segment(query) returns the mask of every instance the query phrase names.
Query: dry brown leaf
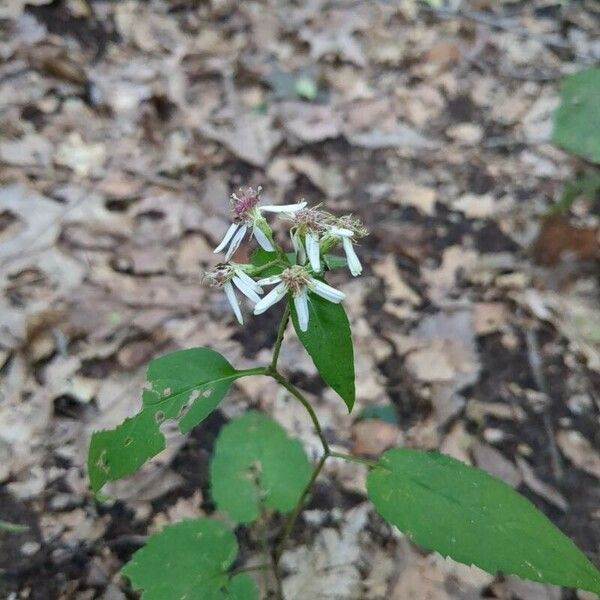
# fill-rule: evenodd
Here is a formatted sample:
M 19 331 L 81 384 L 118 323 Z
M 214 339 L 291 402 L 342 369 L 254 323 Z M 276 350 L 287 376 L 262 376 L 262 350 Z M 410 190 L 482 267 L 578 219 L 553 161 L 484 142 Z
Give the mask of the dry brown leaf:
M 573 430 L 569 431 L 562 430 L 557 433 L 557 442 L 561 451 L 575 467 L 580 469 L 599 479 L 600 479 L 600 454 L 592 447 L 591 443 L 578 432 Z
M 352 430 L 353 442 L 353 446 L 352 450 L 354 454 L 372 456 L 377 457 L 389 448 L 399 445 L 400 435 L 400 429 L 394 425 L 378 419 L 365 419 L 354 424 Z
M 419 296 L 405 281 L 400 271 L 392 254 L 388 254 L 384 259 L 379 261 L 373 265 L 373 270 L 384 282 L 386 287 L 388 299 L 407 303 L 413 306 L 419 305 L 421 301 Z
M 569 505 L 563 495 L 551 486 L 539 479 L 533 469 L 525 459 L 517 456 L 516 462 L 525 484 L 535 493 L 563 511 L 567 511 Z
M 219 142 L 225 146 L 232 154 L 254 166 L 263 167 L 267 164 L 272 152 L 282 139 L 282 135 L 273 125 L 273 118 L 267 115 L 247 114 L 238 116 L 233 125 L 228 127 L 223 126 L 217 127 L 204 122 L 200 127 L 201 132 L 208 138 Z
M 518 487 L 522 480 L 522 476 L 518 469 L 503 454 L 493 447 L 480 442 L 473 446 L 472 451 L 476 465 L 514 488 Z
M 405 206 L 413 206 L 422 213 L 426 215 L 431 215 L 435 214 L 435 206 L 437 199 L 437 191 L 433 188 L 405 182 L 397 186 L 394 194 L 391 198 L 392 202 Z

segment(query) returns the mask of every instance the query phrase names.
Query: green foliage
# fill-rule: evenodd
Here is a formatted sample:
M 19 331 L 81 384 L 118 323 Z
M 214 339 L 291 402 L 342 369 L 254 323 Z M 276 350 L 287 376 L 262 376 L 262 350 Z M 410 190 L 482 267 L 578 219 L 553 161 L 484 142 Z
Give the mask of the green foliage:
M 298 337 L 309 354 L 322 378 L 333 390 L 337 392 L 347 405 L 349 413 L 352 409 L 355 401 L 355 379 L 353 347 L 349 322 L 344 307 L 340 304 L 334 304 L 310 292 L 309 297 L 309 318 L 308 329 L 304 332 L 300 329 L 293 301 L 289 301 L 290 310 L 294 327 Z
M 282 258 L 277 252 L 268 252 L 261 248 L 256 248 L 251 254 L 250 260 L 252 265 L 256 267 L 262 267 L 269 263 Z M 266 269 L 260 271 L 260 277 L 262 278 L 280 274 L 283 271 L 284 267 L 280 265 L 274 265 Z
M 561 92 L 561 103 L 554 116 L 554 122 L 553 141 L 566 150 L 591 161 L 600 163 L 600 67 L 592 67 L 565 78 L 562 83 Z
M 137 551 L 122 570 L 122 574 L 129 578 L 135 589 L 143 590 L 142 600 L 258 600 L 258 594 L 253 581 L 248 575 L 237 575 L 231 578 L 227 572 L 238 552 L 237 542 L 234 535 L 223 524 L 210 519 L 202 518 L 195 520 L 185 520 L 165 528 L 160 532 L 149 537 L 144 547 Z
M 600 592 L 600 574 L 570 540 L 565 536 L 529 501 L 507 485 L 478 469 L 470 467 L 447 456 L 408 449 L 392 449 L 383 454 L 379 465 L 370 472 L 367 483 L 368 495 L 380 514 L 406 534 L 417 544 L 469 565 L 473 564 L 491 573 L 500 571 L 536 581 Z
M 0 520 L 0 536 L 2 533 L 13 534 L 20 534 L 25 532 L 29 530 L 29 527 L 26 525 Z
M 600 172 L 596 171 L 591 171 L 575 178 L 573 181 L 566 184 L 560 199 L 549 211 L 549 214 L 553 215 L 565 213 L 569 211 L 572 205 L 577 198 L 584 197 L 593 202 L 600 194 Z
M 260 513 L 261 505 L 284 512 L 292 510 L 310 478 L 311 470 L 309 462 L 299 441 L 288 437 L 284 429 L 273 420 L 258 412 L 252 411 L 226 425 L 222 430 L 216 443 L 210 471 L 212 494 L 219 509 L 225 511 L 235 522 L 246 523 L 255 520 Z
M 381 406 L 375 405 L 367 406 L 359 413 L 358 418 L 361 419 L 377 419 L 395 425 L 399 424 L 398 415 L 396 409 L 392 404 L 388 404 Z
M 234 380 L 249 373 L 242 371 L 237 371 L 218 353 L 207 348 L 192 348 L 171 353 L 153 360 L 147 370 L 147 383 L 143 392 L 141 411 L 114 429 L 95 432 L 91 439 L 88 456 L 88 470 L 93 492 L 98 492 L 107 481 L 115 480 L 133 472 L 147 460 L 165 449 L 165 439 L 159 427 L 167 420 L 177 420 L 181 432 L 187 432 L 208 416 L 220 402 Z
M 346 258 L 330 254 L 323 255 L 323 260 L 328 268 L 332 270 L 338 268 L 346 268 L 348 263 Z

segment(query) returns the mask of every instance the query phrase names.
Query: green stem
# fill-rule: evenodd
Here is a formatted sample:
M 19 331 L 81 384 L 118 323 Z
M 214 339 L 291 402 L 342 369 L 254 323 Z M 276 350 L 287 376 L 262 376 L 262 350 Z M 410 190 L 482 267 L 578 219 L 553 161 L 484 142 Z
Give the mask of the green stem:
M 373 467 L 379 466 L 379 462 L 343 453 L 337 452 L 330 452 L 331 457 L 343 459 L 347 461 L 365 465 L 371 468 L 375 468 Z
M 275 259 L 268 262 L 263 265 L 253 268 L 250 272 L 248 269 L 248 274 L 255 276 L 260 274 L 266 270 L 272 267 L 277 266 L 281 266 L 285 267 L 287 265 L 280 259 Z
M 315 466 L 310 479 L 303 491 L 295 507 L 287 520 L 283 535 L 276 549 L 274 556 L 275 567 L 277 566 L 285 548 L 285 545 L 292 531 L 296 521 L 303 507 L 304 503 L 324 465 L 329 456 L 329 452 L 326 452 Z
M 269 367 L 254 367 L 256 368 L 243 369 L 237 371 L 241 376 L 264 375 L 269 375 Z
M 321 443 L 325 454 L 328 456 L 330 455 L 330 449 L 321 427 L 320 423 L 316 414 L 309 402 L 304 396 L 301 391 L 277 371 L 272 371 L 267 373 L 294 396 L 304 407 L 308 413 Z
M 286 303 L 286 306 L 281 320 L 279 324 L 277 336 L 274 346 L 273 351 L 272 360 L 270 366 L 271 371 L 276 371 L 277 364 L 285 332 L 289 319 L 290 315 L 290 311 L 289 304 Z
M 233 576 L 241 573 L 257 571 L 268 570 L 272 568 L 272 566 L 269 562 L 269 564 L 261 564 L 253 566 L 240 567 L 230 572 L 231 576 Z

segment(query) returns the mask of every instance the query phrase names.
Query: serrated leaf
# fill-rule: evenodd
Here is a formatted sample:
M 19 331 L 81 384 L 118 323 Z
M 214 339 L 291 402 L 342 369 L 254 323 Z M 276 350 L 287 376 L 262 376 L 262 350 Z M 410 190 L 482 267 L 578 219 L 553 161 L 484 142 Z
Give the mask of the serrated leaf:
M 225 358 L 218 353 L 207 348 L 192 348 L 171 353 L 153 360 L 147 368 L 147 384 L 143 391 L 141 411 L 114 429 L 96 432 L 92 435 L 88 455 L 88 471 L 93 492 L 98 492 L 106 482 L 120 478 L 133 472 L 147 460 L 165 449 L 165 439 L 159 427 L 167 420 L 176 420 L 182 433 L 191 430 L 214 410 L 225 395 L 234 380 L 245 375 L 252 374 L 253 370 L 239 371 L 234 369 Z
M 592 67 L 565 78 L 562 82 L 561 89 L 561 103 L 554 116 L 553 142 L 571 152 L 589 160 L 600 163 L 600 100 L 600 67 Z
M 295 331 L 306 350 L 311 357 L 319 373 L 323 379 L 333 390 L 337 392 L 347 405 L 349 413 L 352 409 L 355 401 L 355 382 L 354 357 L 350 326 L 344 307 L 340 304 L 335 304 L 309 292 L 309 320 L 307 332 L 301 331 L 293 301 L 289 301 L 290 310 Z
M 531 502 L 504 483 L 477 469 L 444 455 L 408 449 L 391 449 L 382 456 L 379 465 L 370 472 L 367 481 L 368 495 L 383 518 L 395 525 L 417 544 L 468 565 L 473 564 L 491 573 L 499 571 L 535 581 L 600 592 L 600 574 L 577 547 L 540 512 Z
M 289 437 L 280 425 L 268 417 L 254 410 L 224 426 L 216 442 L 210 469 L 212 495 L 219 509 L 225 511 L 237 523 L 246 523 L 255 520 L 260 513 L 261 506 L 285 512 L 292 510 L 311 476 L 311 467 L 300 442 Z
M 235 537 L 222 523 L 205 518 L 194 520 L 185 520 L 165 528 L 160 532 L 149 537 L 144 547 L 137 551 L 122 570 L 122 574 L 129 578 L 134 588 L 143 590 L 142 600 L 258 600 L 258 594 L 253 581 L 246 575 L 237 575 L 230 579 L 227 571 L 237 555 L 238 547 Z

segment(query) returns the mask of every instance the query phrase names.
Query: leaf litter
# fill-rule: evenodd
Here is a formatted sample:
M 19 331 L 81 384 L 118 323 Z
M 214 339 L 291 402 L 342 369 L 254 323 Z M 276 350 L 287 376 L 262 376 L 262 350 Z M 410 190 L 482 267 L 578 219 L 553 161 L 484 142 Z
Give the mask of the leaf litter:
M 168 433 L 174 443 L 139 473 L 111 488 L 111 498 L 98 505 L 89 490 L 84 464 L 90 431 L 113 425 L 137 410 L 146 362 L 178 347 L 212 345 L 240 368 L 254 366 L 270 347 L 260 320 L 241 333 L 231 321 L 225 304 L 201 286 L 202 274 L 226 225 L 226 195 L 240 185 L 262 185 L 275 202 L 302 198 L 362 217 L 372 234 L 360 249 L 369 279 L 343 283 L 355 342 L 357 390 L 356 412 L 349 416 L 323 388 L 300 344 L 290 335 L 282 351 L 282 365 L 311 399 L 334 448 L 372 456 L 395 444 L 437 449 L 485 468 L 528 495 L 595 560 L 600 534 L 597 517 L 600 478 L 597 387 L 600 368 L 597 214 L 592 198 L 576 197 L 567 216 L 544 218 L 583 165 L 550 145 L 553 110 L 559 98 L 559 77 L 586 67 L 597 50 L 598 11 L 591 3 L 477 3 L 461 12 L 417 3 L 324 3 L 265 5 L 216 1 L 193 7 L 181 2 L 86 3 L 9 0 L 0 10 L 4 31 L 0 48 L 0 280 L 3 292 L 0 301 L 0 520 L 28 524 L 32 533 L 0 537 L 0 554 L 17 557 L 3 568 L 0 596 L 42 598 L 124 598 L 126 583 L 115 574 L 146 537 L 164 524 L 211 513 L 207 465 L 216 434 L 226 420 L 257 407 L 276 417 L 314 459 L 319 446 L 308 421 L 290 398 L 258 378 L 238 382 L 219 411 L 189 435 Z M 336 461 L 327 465 L 286 556 L 284 587 L 290 598 L 371 598 L 558 597 L 555 589 L 493 577 L 422 552 L 381 522 L 363 504 L 366 468 Z M 357 415 L 392 408 L 394 421 Z M 553 439 L 562 468 L 560 476 L 551 468 Z M 259 551 L 249 535 L 241 552 L 253 556 Z M 295 86 L 284 93 L 273 82 L 290 80 Z

